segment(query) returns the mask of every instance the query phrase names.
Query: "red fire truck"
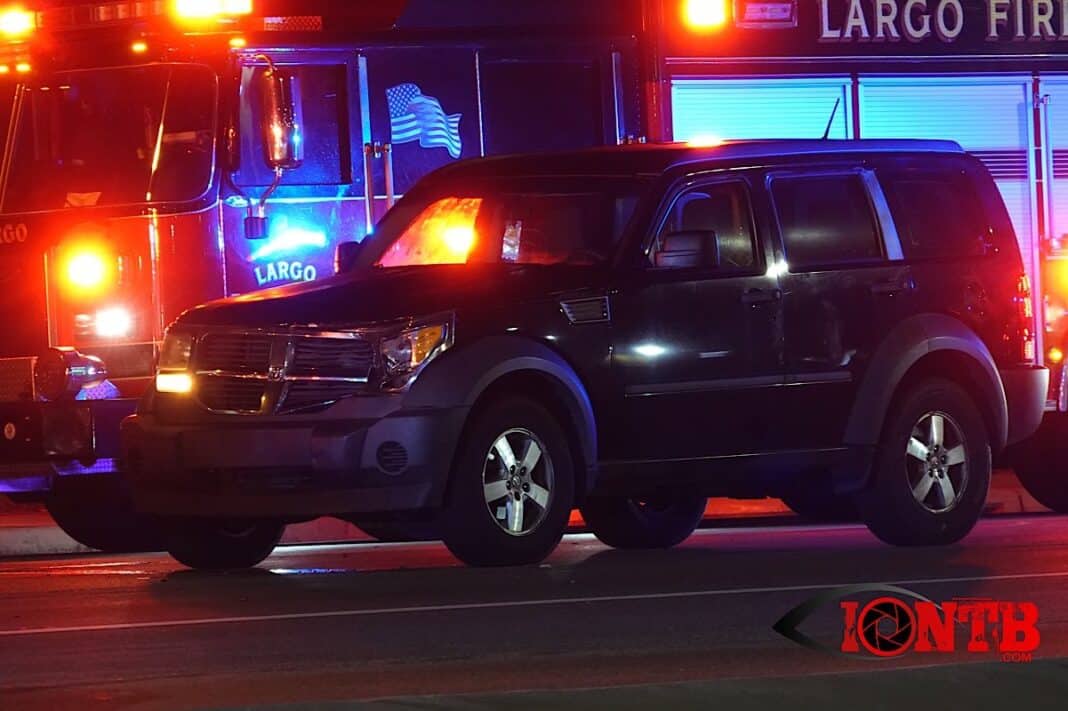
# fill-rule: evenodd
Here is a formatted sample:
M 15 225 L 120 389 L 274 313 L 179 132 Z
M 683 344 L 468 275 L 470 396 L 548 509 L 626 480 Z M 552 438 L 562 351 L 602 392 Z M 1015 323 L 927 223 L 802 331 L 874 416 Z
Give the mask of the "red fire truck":
M 214 298 L 331 275 L 336 243 L 362 239 L 396 198 L 428 171 L 462 158 L 498 153 L 619 143 L 636 128 L 640 106 L 639 63 L 640 2 L 612 0 L 505 2 L 489 0 L 379 0 L 373 3 L 314 0 L 43 0 L 0 9 L 0 115 L 5 116 L 0 201 L 0 492 L 16 498 L 43 498 L 55 519 L 71 536 L 92 547 L 111 551 L 154 546 L 152 529 L 129 509 L 117 461 L 118 422 L 131 413 L 151 374 L 164 327 L 184 309 Z

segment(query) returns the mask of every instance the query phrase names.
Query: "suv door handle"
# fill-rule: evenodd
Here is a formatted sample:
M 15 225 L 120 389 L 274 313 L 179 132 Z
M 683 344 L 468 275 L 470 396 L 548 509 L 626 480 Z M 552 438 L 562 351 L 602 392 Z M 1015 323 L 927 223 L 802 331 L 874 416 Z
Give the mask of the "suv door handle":
M 891 280 L 872 284 L 869 288 L 872 294 L 881 295 L 893 295 L 900 292 L 907 291 L 911 291 L 915 288 L 915 284 L 911 277 L 900 280 Z
M 744 305 L 757 305 L 775 302 L 781 300 L 782 296 L 781 290 L 777 289 L 768 290 L 756 289 L 751 289 L 743 293 L 741 300 Z

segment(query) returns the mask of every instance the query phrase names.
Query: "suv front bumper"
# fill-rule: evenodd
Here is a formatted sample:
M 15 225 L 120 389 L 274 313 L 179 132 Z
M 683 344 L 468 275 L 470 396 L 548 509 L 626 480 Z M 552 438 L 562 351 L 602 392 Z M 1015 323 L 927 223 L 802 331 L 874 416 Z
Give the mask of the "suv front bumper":
M 403 411 L 373 419 L 276 420 L 240 417 L 232 423 L 164 424 L 151 414 L 138 414 L 124 421 L 122 427 L 124 461 L 136 508 L 145 513 L 173 516 L 306 518 L 327 515 L 405 511 L 432 508 L 440 503 L 466 410 L 446 409 L 408 413 Z
M 1042 367 L 1029 366 L 999 370 L 1006 396 L 1008 420 L 1008 431 L 1007 444 L 1013 444 L 1029 437 L 1037 430 L 1042 420 L 1045 410 L 1049 381 L 1049 369 Z

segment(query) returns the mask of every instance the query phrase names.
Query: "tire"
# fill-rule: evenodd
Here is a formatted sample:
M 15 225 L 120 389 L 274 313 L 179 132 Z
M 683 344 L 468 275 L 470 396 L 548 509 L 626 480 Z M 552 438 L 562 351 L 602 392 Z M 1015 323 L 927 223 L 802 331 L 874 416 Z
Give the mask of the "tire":
M 852 496 L 837 495 L 826 488 L 818 486 L 814 488 L 794 491 L 782 497 L 783 503 L 802 518 L 813 522 L 836 523 L 856 522 L 859 518 L 859 514 L 856 503 Z
M 280 540 L 285 528 L 284 523 L 273 521 L 233 521 L 209 519 L 180 519 L 165 521 L 164 526 L 167 550 L 174 559 L 189 568 L 205 570 L 219 570 L 242 569 L 254 567 L 269 556 Z
M 862 520 L 877 537 L 890 544 L 904 546 L 947 545 L 959 541 L 973 529 L 983 511 L 991 479 L 992 459 L 986 427 L 973 401 L 961 387 L 948 380 L 930 379 L 911 387 L 897 398 L 888 415 L 878 449 L 872 483 L 856 497 Z M 934 432 L 937 423 L 941 424 L 942 436 Z
M 1031 438 L 1014 446 L 1010 455 L 1010 461 L 1021 484 L 1034 499 L 1047 508 L 1060 513 L 1068 513 L 1068 414 L 1051 413 L 1046 415 L 1038 431 Z
M 533 564 L 541 562 L 555 549 L 566 529 L 574 499 L 574 467 L 567 439 L 559 423 L 542 407 L 531 400 L 512 398 L 495 402 L 476 414 L 464 433 L 452 473 L 446 503 L 440 519 L 443 540 L 451 552 L 464 563 L 474 566 L 500 566 Z M 523 461 L 534 461 L 532 471 L 524 471 Z M 539 456 L 531 460 L 535 453 L 528 448 L 532 443 L 537 446 Z M 509 464 L 514 461 L 514 472 Z
M 60 480 L 44 499 L 46 508 L 58 526 L 69 536 L 82 545 L 107 553 L 113 554 L 162 551 L 165 547 L 164 537 L 153 518 L 135 513 L 131 500 L 115 477 L 94 478 Z
M 619 497 L 598 497 L 588 499 L 581 509 L 582 516 L 589 528 L 600 541 L 614 548 L 627 549 L 663 549 L 673 547 L 687 539 L 697 527 L 702 519 L 707 505 L 707 497 L 674 492 L 662 492 L 648 497 L 635 498 Z

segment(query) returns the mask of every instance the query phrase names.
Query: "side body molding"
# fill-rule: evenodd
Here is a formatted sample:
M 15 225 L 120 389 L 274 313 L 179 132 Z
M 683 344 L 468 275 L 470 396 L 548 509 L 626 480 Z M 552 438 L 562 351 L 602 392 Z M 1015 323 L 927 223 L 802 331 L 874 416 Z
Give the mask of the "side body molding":
M 503 378 L 512 374 L 532 371 L 551 380 L 557 389 L 556 395 L 564 401 L 573 422 L 577 424 L 577 435 L 588 471 L 583 474 L 586 492 L 592 487 L 598 454 L 596 422 L 591 401 L 579 376 L 561 355 L 539 342 L 520 336 L 493 336 L 469 345 L 463 345 L 444 355 L 439 362 L 432 363 L 416 381 L 404 402 L 405 409 L 452 407 L 470 409 L 487 390 Z
M 991 447 L 996 453 L 1005 447 L 1008 437 L 1008 409 L 1005 391 L 992 355 L 981 339 L 960 321 L 942 314 L 919 314 L 903 321 L 891 331 L 873 357 L 860 385 L 851 415 L 846 426 L 845 441 L 848 445 L 871 446 L 877 444 L 887 412 L 896 390 L 912 367 L 927 355 L 939 352 L 952 352 L 969 358 L 974 364 L 969 373 L 979 391 L 970 393 L 992 416 Z

